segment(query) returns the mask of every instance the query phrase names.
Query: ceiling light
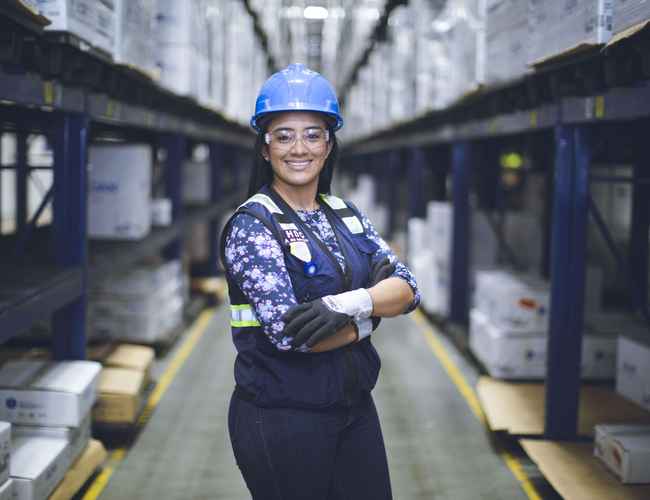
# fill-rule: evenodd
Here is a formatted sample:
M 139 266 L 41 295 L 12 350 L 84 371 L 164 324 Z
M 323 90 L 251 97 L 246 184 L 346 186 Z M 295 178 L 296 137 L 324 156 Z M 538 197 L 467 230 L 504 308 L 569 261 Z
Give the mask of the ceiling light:
M 319 6 L 306 6 L 303 15 L 305 19 L 318 20 L 323 20 L 328 18 L 328 12 L 327 8 Z

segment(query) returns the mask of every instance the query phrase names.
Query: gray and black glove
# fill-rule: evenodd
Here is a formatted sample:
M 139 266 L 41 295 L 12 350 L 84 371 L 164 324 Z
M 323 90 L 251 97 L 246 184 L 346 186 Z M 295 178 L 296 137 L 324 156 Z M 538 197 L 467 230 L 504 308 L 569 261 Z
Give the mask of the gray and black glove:
M 352 319 L 349 315 L 335 311 L 326 305 L 322 299 L 317 299 L 313 301 L 293 306 L 285 313 L 282 319 L 285 323 L 284 333 L 286 336 L 293 337 L 292 347 L 296 348 L 305 344 L 309 349 L 322 340 L 328 338 L 349 323 Z
M 396 267 L 395 263 L 391 263 L 388 257 L 384 257 L 383 259 L 374 263 L 371 269 L 371 272 L 369 288 L 374 286 L 381 281 L 391 276 L 394 272 Z M 372 324 L 372 331 L 376 330 L 381 322 L 381 318 L 376 316 L 371 316 Z

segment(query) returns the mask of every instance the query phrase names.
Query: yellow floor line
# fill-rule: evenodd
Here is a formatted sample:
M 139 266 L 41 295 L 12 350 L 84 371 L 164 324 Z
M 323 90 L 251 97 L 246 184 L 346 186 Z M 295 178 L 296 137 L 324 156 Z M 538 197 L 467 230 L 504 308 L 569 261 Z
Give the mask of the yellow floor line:
M 149 398 L 146 406 L 136 425 L 141 426 L 147 422 L 173 380 L 204 334 L 211 319 L 216 311 L 213 307 L 202 312 L 192 326 L 187 337 L 172 359 L 156 385 Z M 111 453 L 106 465 L 84 495 L 82 500 L 96 500 L 106 487 L 115 469 L 124 459 L 127 451 L 123 449 L 117 449 Z
M 486 423 L 485 416 L 475 391 L 468 383 L 460 370 L 454 362 L 442 343 L 430 327 L 428 321 L 424 315 L 420 310 L 415 310 L 411 317 L 418 325 L 423 333 L 430 348 L 474 414 L 482 423 Z M 518 460 L 507 452 L 502 452 L 501 456 L 504 461 L 515 477 L 520 483 L 524 491 L 530 500 L 541 500 L 541 497 L 522 469 L 521 465 Z
M 105 488 L 109 481 L 117 465 L 123 460 L 126 453 L 124 449 L 116 449 L 109 455 L 106 466 L 104 465 L 101 472 L 93 482 L 82 498 L 82 500 L 96 500 Z

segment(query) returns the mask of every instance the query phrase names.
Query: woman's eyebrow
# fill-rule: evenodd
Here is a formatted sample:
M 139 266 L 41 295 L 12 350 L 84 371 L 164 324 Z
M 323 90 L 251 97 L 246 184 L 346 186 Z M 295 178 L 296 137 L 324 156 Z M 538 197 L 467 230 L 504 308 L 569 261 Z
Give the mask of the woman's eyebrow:
M 285 127 L 281 126 L 279 127 L 274 129 L 270 132 L 282 131 L 286 130 L 289 131 L 293 131 L 297 130 L 291 127 Z M 324 129 L 326 128 L 320 125 L 315 124 L 313 125 L 309 125 L 304 127 L 302 130 L 306 130 L 316 128 L 320 129 Z

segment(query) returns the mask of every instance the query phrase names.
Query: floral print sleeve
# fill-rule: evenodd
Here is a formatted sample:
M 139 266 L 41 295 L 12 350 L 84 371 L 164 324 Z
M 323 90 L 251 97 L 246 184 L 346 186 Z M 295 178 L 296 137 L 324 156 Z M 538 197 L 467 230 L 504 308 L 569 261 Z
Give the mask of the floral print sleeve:
M 361 216 L 362 222 L 368 238 L 376 243 L 380 247 L 372 261 L 388 256 L 391 262 L 396 263 L 396 269 L 392 276 L 401 278 L 407 282 L 412 289 L 414 294 L 414 299 L 404 313 L 406 314 L 412 311 L 419 305 L 421 298 L 414 275 L 406 266 L 397 259 L 397 257 L 388 245 L 378 233 L 366 215 L 357 209 Z
M 292 349 L 290 343 L 292 339 L 283 335 L 284 323 L 281 318 L 288 309 L 297 303 L 290 278 L 285 263 L 282 248 L 269 230 L 256 217 L 243 213 L 236 216 L 232 222 L 230 233 L 226 236 L 225 251 L 225 259 L 229 272 L 251 304 L 266 336 L 280 350 L 287 351 Z

